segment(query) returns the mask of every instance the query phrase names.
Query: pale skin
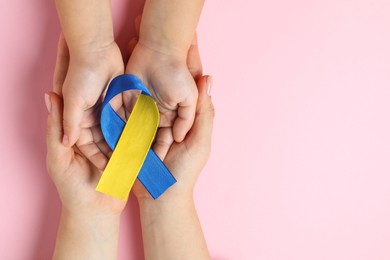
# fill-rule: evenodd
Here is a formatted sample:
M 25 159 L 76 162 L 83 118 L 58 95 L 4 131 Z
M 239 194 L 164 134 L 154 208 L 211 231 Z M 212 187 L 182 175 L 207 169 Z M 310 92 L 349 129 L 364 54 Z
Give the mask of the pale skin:
M 170 170 L 178 181 L 157 200 L 153 200 L 141 184 L 138 181 L 133 189 L 139 203 L 144 247 L 145 259 L 168 259 L 176 260 L 184 259 L 193 260 L 210 259 L 206 244 L 196 210 L 193 197 L 193 190 L 197 179 L 209 156 L 210 150 L 214 110 L 208 91 L 211 83 L 207 77 L 201 77 L 198 81 L 199 95 L 194 124 L 184 140 L 180 143 L 174 142 L 170 128 L 166 128 L 159 131 L 153 148 L 164 163 Z
M 203 5 L 204 0 L 146 0 L 138 43 L 127 65 L 126 72 L 134 74 L 140 78 L 150 90 L 158 105 L 161 115 L 160 127 L 173 127 L 174 140 L 179 142 L 183 140 L 193 124 L 195 115 L 197 95 L 195 82 L 186 65 L 187 52 L 191 44 Z M 112 78 L 123 73 L 124 69 L 122 58 L 113 37 L 113 33 L 110 1 L 106 0 L 101 1 L 87 0 L 72 1 L 66 0 L 56 0 L 57 9 L 63 30 L 59 43 L 59 49 L 65 49 L 69 53 L 70 61 L 64 60 L 60 51 L 58 52 L 57 65 L 61 67 L 63 78 L 54 81 L 55 92 L 64 97 L 64 109 L 63 116 L 64 134 L 62 138 L 62 143 L 69 147 L 75 144 L 79 138 L 83 128 L 89 127 L 85 119 L 94 111 L 105 88 Z M 69 67 L 61 65 L 69 62 Z
M 117 254 L 120 214 L 125 206 L 125 202 L 115 198 L 96 192 L 95 187 L 108 160 L 107 155 L 102 152 L 95 153 L 104 144 L 99 141 L 101 134 L 94 134 L 94 128 L 88 129 L 80 140 L 89 144 L 84 145 L 69 147 L 62 145 L 63 130 L 62 125 L 63 105 L 62 100 L 56 93 L 51 93 L 44 97 L 49 113 L 47 128 L 47 165 L 48 171 L 56 187 L 62 202 L 62 212 L 53 259 L 117 259 Z M 91 140 L 87 140 L 94 135 Z
M 127 64 L 126 73 L 136 74 L 147 86 L 156 100 L 160 111 L 161 116 L 160 127 L 173 127 L 173 134 L 174 140 L 178 142 L 182 141 L 192 125 L 195 115 L 197 95 L 196 84 L 191 74 L 186 65 L 187 57 L 187 53 L 193 39 L 204 2 L 204 0 L 146 0 L 143 12 L 139 35 L 139 40 Z
M 71 1 L 67 0 L 56 0 L 56 4 L 63 32 L 60 37 L 58 46 L 56 70 L 54 77 L 54 91 L 58 94 L 63 96 L 64 102 L 63 120 L 64 132 L 62 139 L 63 144 L 69 147 L 75 144 L 80 137 L 81 129 L 88 126 L 85 125 L 85 118 L 94 111 L 96 105 L 101 96 L 104 89 L 112 78 L 124 73 L 124 65 L 120 51 L 114 39 L 110 4 L 109 0 L 96 1 L 90 0 Z
M 96 185 L 111 153 L 103 139 L 98 123 L 96 109 L 87 114 L 85 118 L 86 122 L 76 146 L 72 148 L 63 145 L 61 138 L 63 134 L 62 122 L 63 110 L 62 99 L 54 93 L 50 93 L 44 98 L 49 111 L 47 140 L 48 148 L 47 164 L 49 173 L 58 190 L 63 205 L 60 224 L 53 259 L 117 259 L 119 217 L 125 205 L 123 201 L 102 194 L 95 191 Z M 172 128 L 160 128 L 153 148 L 179 181 L 155 202 L 139 182 L 135 183 L 133 190 L 139 202 L 140 207 L 143 238 L 146 259 L 209 259 L 207 248 L 193 201 L 193 188 L 200 172 L 207 160 L 210 150 L 211 134 L 214 112 L 211 98 L 206 94 L 210 92 L 211 82 L 211 77 L 201 77 L 202 69 L 196 39 L 191 44 L 188 52 L 187 66 L 193 77 L 198 78 L 198 84 L 199 96 L 194 125 L 182 143 L 175 143 L 172 136 Z M 59 65 L 57 61 L 56 73 L 56 80 L 61 84 L 62 75 L 66 70 L 61 69 L 68 64 Z M 58 49 L 63 53 L 62 60 L 69 61 L 68 53 L 64 45 L 59 45 L 65 49 Z M 129 45 L 131 52 L 137 43 L 134 39 Z M 136 24 L 140 24 L 138 18 Z
M 209 255 L 195 207 L 193 197 L 193 189 L 197 178 L 208 159 L 210 151 L 212 129 L 214 114 L 214 109 L 208 92 L 211 84 L 206 77 L 201 77 L 198 81 L 199 97 L 196 112 L 195 121 L 189 133 L 181 143 L 174 142 L 170 128 L 165 128 L 159 131 L 153 148 L 174 175 L 178 182 L 158 199 L 154 201 L 138 181 L 133 189 L 139 203 L 141 216 L 141 222 L 145 254 L 145 259 L 209 259 Z M 103 169 L 95 165 L 100 165 L 96 155 L 91 157 L 93 146 L 99 146 L 101 133 L 96 134 L 89 146 L 81 148 L 68 148 L 61 143 L 62 130 L 62 113 L 63 106 L 62 99 L 53 92 L 46 95 L 46 103 L 49 113 L 47 128 L 47 165 L 49 173 L 58 190 L 63 205 L 61 219 L 53 259 L 117 259 L 120 213 L 124 210 L 125 202 L 95 191 L 95 188 Z M 107 159 L 108 151 L 101 153 L 99 157 Z
M 140 208 L 142 233 L 145 253 L 145 259 L 210 259 L 206 244 L 196 210 L 193 198 L 193 188 L 199 175 L 209 156 L 214 115 L 214 109 L 209 95 L 210 83 L 207 77 L 201 77 L 198 82 L 199 88 L 199 96 L 194 125 L 182 143 L 175 143 L 168 127 L 158 133 L 155 144 L 153 148 L 174 175 L 178 182 L 161 196 L 158 200 L 153 200 L 142 185 L 138 181 L 133 189 L 138 200 Z M 46 95 L 46 102 L 49 113 L 47 128 L 47 166 L 51 177 L 56 186 L 63 204 L 60 224 L 53 259 L 117 259 L 120 214 L 125 206 L 125 202 L 95 191 L 95 187 L 102 171 L 98 166 L 97 157 L 85 155 L 79 149 L 66 147 L 61 143 L 62 129 L 62 99 L 54 93 Z M 84 151 L 88 154 L 92 147 L 84 147 Z M 99 143 L 99 137 L 92 142 Z M 107 156 L 102 152 L 101 157 Z
M 186 67 L 194 79 L 197 79 L 197 91 L 199 95 L 196 108 L 194 124 L 182 142 L 178 143 L 174 140 L 172 127 L 160 127 L 153 148 L 178 181 L 158 199 L 153 200 L 141 183 L 137 180 L 132 190 L 139 202 L 145 259 L 184 259 L 195 260 L 210 259 L 206 243 L 193 200 L 193 191 L 197 178 L 208 159 L 210 151 L 212 130 L 214 114 L 214 109 L 210 95 L 212 83 L 211 76 L 206 77 L 202 76 L 202 66 L 197 43 L 196 34 L 187 53 Z M 134 39 L 129 43 L 130 53 L 138 45 Z M 141 18 L 136 19 L 136 29 L 139 28 Z
M 114 42 L 108 38 L 105 45 L 97 45 L 101 41 L 91 42 L 78 42 L 73 39 L 81 38 L 64 30 L 64 34 L 68 36 L 71 44 L 67 44 L 62 34 L 58 46 L 56 67 L 54 75 L 54 91 L 58 94 L 52 93 L 44 96 L 49 113 L 47 128 L 47 168 L 60 196 L 62 203 L 62 212 L 53 259 L 117 259 L 117 253 L 120 215 L 125 206 L 125 202 L 96 192 L 95 188 L 110 155 L 110 150 L 104 141 L 99 128 L 97 117 L 99 109 L 99 105 L 90 94 L 94 94 L 94 89 L 82 87 L 91 85 L 102 90 L 113 75 L 123 74 L 123 64 L 119 50 Z M 65 115 L 72 120 L 79 104 L 84 109 L 81 114 L 82 122 L 78 135 L 77 146 L 69 146 L 69 142 L 64 142 L 64 129 L 69 129 L 68 120 L 64 120 Z M 93 32 L 81 26 L 80 32 L 98 35 L 99 31 Z M 59 97 L 62 93 L 69 111 L 64 111 L 62 98 Z M 72 8 L 82 8 L 82 3 L 76 2 Z M 84 107 L 86 104 L 94 104 L 91 106 Z M 91 98 L 85 101 L 83 97 Z M 93 22 L 92 18 L 86 21 Z M 62 4 L 58 0 L 56 4 Z M 72 83 L 77 81 L 77 85 Z M 96 62 L 100 59 L 101 63 Z

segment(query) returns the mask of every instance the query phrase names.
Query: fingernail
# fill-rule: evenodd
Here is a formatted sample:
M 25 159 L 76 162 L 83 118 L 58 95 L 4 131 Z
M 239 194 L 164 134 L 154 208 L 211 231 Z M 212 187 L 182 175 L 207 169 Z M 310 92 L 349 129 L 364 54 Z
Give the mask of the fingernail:
M 50 114 L 51 110 L 51 102 L 50 97 L 46 92 L 44 98 L 45 98 L 45 102 L 47 109 Z
M 208 96 L 211 96 L 213 82 L 213 78 L 212 76 L 208 76 L 207 79 L 207 92 Z
M 64 146 L 68 146 L 69 142 L 69 139 L 67 135 L 64 135 L 63 138 L 62 142 Z

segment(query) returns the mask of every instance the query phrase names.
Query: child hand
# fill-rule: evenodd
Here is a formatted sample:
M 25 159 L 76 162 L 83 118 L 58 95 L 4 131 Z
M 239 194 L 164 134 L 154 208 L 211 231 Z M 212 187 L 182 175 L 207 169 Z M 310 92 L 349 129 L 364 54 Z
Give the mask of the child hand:
M 181 142 L 193 124 L 195 114 L 197 97 L 198 95 L 195 81 L 186 63 L 186 57 L 175 56 L 174 54 L 167 54 L 151 48 L 140 40 L 134 49 L 126 67 L 126 73 L 133 74 L 139 77 L 148 88 L 156 101 L 161 115 L 160 127 L 173 127 L 173 135 L 176 142 Z
M 173 127 L 173 137 L 176 142 L 181 142 L 191 128 L 195 115 L 197 95 L 197 91 L 196 84 L 187 66 L 187 53 L 196 30 L 204 0 L 198 0 L 189 1 L 177 0 L 170 1 L 158 0 L 147 0 L 144 7 L 139 32 L 139 41 L 133 52 L 129 60 L 126 68 L 126 72 L 138 76 L 145 84 L 152 94 L 158 105 L 161 116 L 160 127 Z
M 194 124 L 184 140 L 179 143 L 173 141 L 171 128 L 159 128 L 153 148 L 156 153 L 161 159 L 177 180 L 177 183 L 168 189 L 157 201 L 165 201 L 174 200 L 177 198 L 192 198 L 193 190 L 197 178 L 208 159 L 210 152 L 212 130 L 214 114 L 214 110 L 211 98 L 208 93 L 211 86 L 211 77 L 203 76 L 198 81 L 199 98 L 198 99 Z M 133 188 L 134 193 L 139 200 L 150 200 L 153 204 L 153 200 L 138 180 Z
M 193 41 L 188 51 L 187 55 L 186 66 L 185 70 L 189 72 L 192 78 L 192 81 L 201 78 L 202 72 L 202 67 L 197 41 L 197 37 L 195 33 Z M 168 123 L 168 127 L 161 127 L 157 134 L 156 141 L 155 139 L 157 150 L 159 146 L 157 143 L 165 144 L 168 147 L 173 143 L 174 139 L 172 128 Z M 116 111 L 122 114 L 129 114 L 130 109 L 125 107 L 127 106 L 125 105 L 134 103 L 134 97 L 131 97 L 131 94 L 126 96 L 123 92 L 123 96 L 114 98 L 113 106 Z M 146 191 L 138 181 L 136 181 L 133 190 L 137 197 L 144 197 L 151 198 L 146 192 Z M 135 49 L 139 46 L 137 38 L 133 38 L 129 44 L 129 51 L 132 57 L 134 54 Z M 141 15 L 135 19 L 136 36 L 140 35 L 139 34 L 139 30 L 141 21 Z M 205 79 L 203 76 L 199 83 L 205 84 L 206 77 Z M 195 84 L 196 90 L 196 98 L 198 95 L 198 90 Z M 162 159 L 165 154 L 160 154 Z M 118 109 L 122 105 L 122 109 Z M 130 67 L 127 65 L 127 69 Z
M 63 144 L 69 147 L 76 143 L 80 136 L 81 128 L 85 125 L 84 118 L 93 111 L 106 86 L 112 78 L 123 73 L 124 67 L 121 54 L 119 49 L 115 42 L 101 48 L 80 50 L 69 52 L 67 44 L 62 34 L 59 39 L 56 66 L 54 77 L 54 91 L 59 95 L 63 95 L 64 105 L 63 123 L 64 131 L 64 135 L 62 139 Z

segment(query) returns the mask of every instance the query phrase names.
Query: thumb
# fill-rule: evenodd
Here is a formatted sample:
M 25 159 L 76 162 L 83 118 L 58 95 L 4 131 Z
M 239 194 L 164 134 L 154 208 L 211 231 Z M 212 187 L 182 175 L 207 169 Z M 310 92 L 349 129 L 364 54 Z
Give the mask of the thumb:
M 212 83 L 212 76 L 202 76 L 197 83 L 199 93 L 196 111 L 195 120 L 188 137 L 189 147 L 203 147 L 208 149 L 211 144 L 211 139 L 213 126 L 213 122 L 215 113 L 214 107 L 210 95 L 210 90 Z
M 193 124 L 196 110 L 196 105 L 198 97 L 198 92 L 196 89 L 196 85 L 194 80 L 188 71 L 188 80 L 186 84 L 189 84 L 188 88 L 191 92 L 184 101 L 179 103 L 177 111 L 177 117 L 173 125 L 173 137 L 176 142 L 182 142 L 185 138 L 186 134 L 188 133 L 191 128 Z
M 199 94 L 196 111 L 196 117 L 202 116 L 206 116 L 211 121 L 214 117 L 214 113 L 215 113 L 213 104 L 211 99 L 212 77 L 213 76 L 203 76 L 198 80 L 197 85 Z
M 187 65 L 190 72 L 193 78 L 197 80 L 201 77 L 203 73 L 201 59 L 200 57 L 198 43 L 197 38 L 197 34 L 196 31 L 192 42 L 187 55 Z
M 45 100 L 49 113 L 47 124 L 47 162 L 48 168 L 50 173 L 55 174 L 58 170 L 62 168 L 61 165 L 69 163 L 69 153 L 70 149 L 62 145 L 61 141 L 63 133 L 62 128 L 62 106 L 63 108 L 62 100 L 57 94 L 53 93 L 45 94 Z
M 70 147 L 74 145 L 79 138 L 80 134 L 80 126 L 83 118 L 84 110 L 84 102 L 81 97 L 75 97 L 71 95 L 67 96 L 65 91 L 64 96 L 64 103 L 63 122 L 64 134 L 62 140 L 63 145 Z

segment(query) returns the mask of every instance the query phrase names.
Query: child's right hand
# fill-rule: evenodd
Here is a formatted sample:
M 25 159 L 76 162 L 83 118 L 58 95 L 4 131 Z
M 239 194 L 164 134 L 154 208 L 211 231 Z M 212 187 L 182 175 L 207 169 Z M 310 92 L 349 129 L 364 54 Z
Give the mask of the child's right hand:
M 75 144 L 80 137 L 80 133 L 83 127 L 89 127 L 86 123 L 85 118 L 95 110 L 105 88 L 112 78 L 123 73 L 124 69 L 124 65 L 120 51 L 116 43 L 112 42 L 105 46 L 86 48 L 70 51 L 62 34 L 58 44 L 56 67 L 54 75 L 54 92 L 63 97 L 64 101 L 64 110 L 63 119 L 64 135 L 62 139 L 63 144 L 69 147 Z

